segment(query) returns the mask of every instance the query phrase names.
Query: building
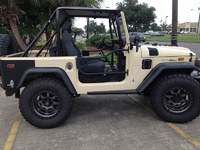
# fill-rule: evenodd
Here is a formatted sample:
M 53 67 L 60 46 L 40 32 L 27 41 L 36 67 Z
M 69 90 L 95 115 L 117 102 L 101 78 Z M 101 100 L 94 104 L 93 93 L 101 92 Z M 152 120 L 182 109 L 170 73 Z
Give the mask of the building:
M 188 31 L 192 33 L 196 33 L 198 28 L 198 22 L 184 22 L 186 23 L 181 23 L 179 24 L 178 22 L 178 27 L 177 31 L 179 32 L 184 31 Z M 172 30 L 172 25 L 169 25 L 169 26 L 168 30 Z

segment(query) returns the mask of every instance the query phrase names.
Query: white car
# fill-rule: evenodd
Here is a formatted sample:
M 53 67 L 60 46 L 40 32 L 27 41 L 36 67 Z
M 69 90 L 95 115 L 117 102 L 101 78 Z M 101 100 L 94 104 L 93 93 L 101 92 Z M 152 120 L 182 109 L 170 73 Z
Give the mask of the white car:
M 189 34 L 189 31 L 181 31 L 180 34 Z
M 155 31 L 151 30 L 149 31 L 147 31 L 143 34 L 145 35 L 149 35 L 153 32 Z
M 83 33 L 85 34 L 82 34 L 82 38 L 87 38 L 87 34 Z

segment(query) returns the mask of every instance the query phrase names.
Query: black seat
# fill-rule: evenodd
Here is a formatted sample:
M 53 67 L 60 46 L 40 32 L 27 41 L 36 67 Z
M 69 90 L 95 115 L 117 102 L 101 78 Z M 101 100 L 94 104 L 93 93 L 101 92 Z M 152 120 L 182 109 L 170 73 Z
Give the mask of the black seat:
M 69 22 L 65 22 L 67 23 L 64 23 L 62 29 L 65 30 L 65 33 L 63 33 L 63 38 L 62 42 L 63 54 L 66 54 L 68 56 L 73 56 L 82 57 L 83 59 L 82 63 L 81 64 L 80 68 L 83 72 L 90 73 L 94 73 L 103 72 L 105 68 L 105 63 L 97 58 L 92 59 L 87 59 L 83 57 L 82 56 L 80 50 L 76 45 L 74 42 L 70 33 L 68 33 L 71 29 L 71 24 Z

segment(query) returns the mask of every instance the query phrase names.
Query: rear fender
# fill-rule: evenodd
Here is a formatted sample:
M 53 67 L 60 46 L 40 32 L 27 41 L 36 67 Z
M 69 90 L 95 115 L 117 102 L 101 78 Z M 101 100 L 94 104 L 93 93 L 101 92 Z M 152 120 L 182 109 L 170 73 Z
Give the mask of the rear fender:
M 38 68 L 37 67 L 33 68 L 30 68 L 25 71 L 19 80 L 18 84 L 17 82 L 14 83 L 14 87 L 13 88 L 11 87 L 6 87 L 4 86 L 5 91 L 6 89 L 6 94 L 7 96 L 11 96 L 19 90 L 22 86 L 28 75 L 33 74 L 52 74 L 59 75 L 68 89 L 71 94 L 75 96 L 77 95 L 77 93 L 70 79 L 64 70 L 60 68 L 52 67 L 50 68 L 46 67 L 42 67 Z
M 40 67 L 42 68 L 31 68 L 26 71 L 25 72 L 20 80 L 20 81 L 17 86 L 16 88 L 18 88 L 16 89 L 20 88 L 28 75 L 33 73 L 35 74 L 39 73 L 37 74 L 53 74 L 60 75 L 60 76 L 68 89 L 69 90 L 71 94 L 76 95 L 77 95 L 77 93 L 70 79 L 64 70 L 60 68 L 46 68 Z

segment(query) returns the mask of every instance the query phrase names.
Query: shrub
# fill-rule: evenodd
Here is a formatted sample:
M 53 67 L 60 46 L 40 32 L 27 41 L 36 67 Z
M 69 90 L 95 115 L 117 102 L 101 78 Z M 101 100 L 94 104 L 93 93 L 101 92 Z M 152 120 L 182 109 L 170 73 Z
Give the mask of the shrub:
M 100 44 L 104 37 L 104 35 L 101 35 L 97 34 L 95 35 L 94 35 L 90 38 L 85 41 L 87 47 L 88 46 L 93 46 L 98 47 L 99 43 Z M 110 36 L 106 36 L 105 42 L 109 45 L 111 45 L 111 37 Z
M 79 42 L 74 43 L 76 44 L 79 49 L 83 50 L 87 50 L 86 45 L 85 43 Z

